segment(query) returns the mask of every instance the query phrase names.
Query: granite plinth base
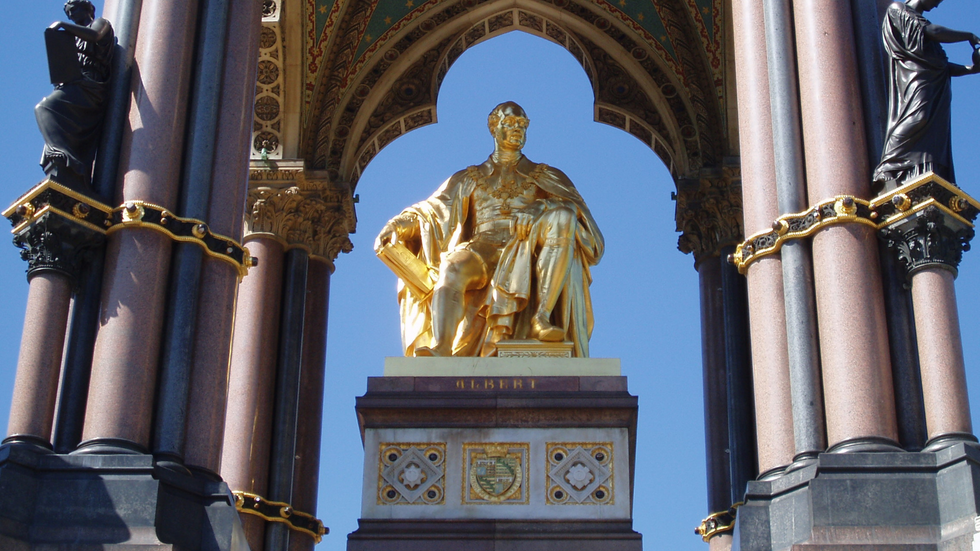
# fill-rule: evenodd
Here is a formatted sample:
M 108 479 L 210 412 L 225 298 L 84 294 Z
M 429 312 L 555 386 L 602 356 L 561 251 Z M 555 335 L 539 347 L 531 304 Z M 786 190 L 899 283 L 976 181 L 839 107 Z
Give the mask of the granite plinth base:
M 369 378 L 367 394 L 357 399 L 356 408 L 365 448 L 362 508 L 359 529 L 348 536 L 348 551 L 388 550 L 515 549 L 536 551 L 593 549 L 641 551 L 641 535 L 632 529 L 632 494 L 637 408 L 637 398 L 629 394 L 624 376 L 528 376 L 513 373 L 504 367 L 507 359 L 499 359 L 501 370 L 473 376 L 467 368 L 457 377 L 406 376 Z
M 347 551 L 371 551 L 380 549 L 404 551 L 457 551 L 461 549 L 474 551 L 642 551 L 641 535 L 632 530 L 632 523 L 627 521 L 529 522 L 489 520 L 432 520 L 404 521 L 359 519 L 359 530 L 349 535 Z
M 744 504 L 738 510 L 734 549 L 741 551 L 834 551 L 857 550 L 908 551 L 972 551 L 980 546 L 980 450 L 970 445 L 958 444 L 934 453 L 859 453 L 821 454 L 815 463 L 772 480 L 749 482 Z
M 172 470 L 156 465 L 150 455 L 63 455 L 47 454 L 14 444 L 0 447 L 0 548 L 19 551 L 68 549 L 87 550 L 248 551 L 240 518 L 227 485 L 219 481 L 203 480 L 184 471 Z

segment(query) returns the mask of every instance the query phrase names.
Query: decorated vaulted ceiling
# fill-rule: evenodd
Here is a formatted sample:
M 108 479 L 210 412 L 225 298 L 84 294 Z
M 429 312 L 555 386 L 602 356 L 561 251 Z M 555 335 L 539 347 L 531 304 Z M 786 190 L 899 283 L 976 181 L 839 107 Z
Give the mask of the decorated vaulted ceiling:
M 702 169 L 719 167 L 729 152 L 726 89 L 735 90 L 726 61 L 726 0 L 268 0 L 256 101 L 255 149 L 279 158 L 294 156 L 305 160 L 307 168 L 327 171 L 331 179 L 356 184 L 362 170 L 385 145 L 411 130 L 434 122 L 438 89 L 453 62 L 470 46 L 504 33 L 519 29 L 562 45 L 579 61 L 595 92 L 595 120 L 627 130 L 654 150 L 676 178 L 695 178 Z M 283 86 L 299 89 L 290 99 Z M 285 142 L 295 142 L 291 155 Z

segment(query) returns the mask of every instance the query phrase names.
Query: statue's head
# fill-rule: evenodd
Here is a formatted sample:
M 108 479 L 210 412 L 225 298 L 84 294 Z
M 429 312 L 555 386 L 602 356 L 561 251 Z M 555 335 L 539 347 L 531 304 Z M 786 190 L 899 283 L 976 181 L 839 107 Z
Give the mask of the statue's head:
M 488 117 L 488 127 L 498 147 L 519 150 L 523 148 L 526 138 L 526 132 L 529 120 L 523 108 L 515 102 L 509 101 L 500 104 L 493 109 Z
M 96 10 L 94 4 L 89 0 L 66 0 L 64 7 L 64 12 L 72 21 L 78 24 L 86 25 L 95 19 Z M 79 22 L 77 18 L 82 18 L 86 22 Z

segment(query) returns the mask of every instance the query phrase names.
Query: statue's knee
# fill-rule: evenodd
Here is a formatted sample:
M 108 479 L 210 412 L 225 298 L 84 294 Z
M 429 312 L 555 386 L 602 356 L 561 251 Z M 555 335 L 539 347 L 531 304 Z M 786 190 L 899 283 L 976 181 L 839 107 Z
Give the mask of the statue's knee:
M 440 267 L 440 273 L 439 282 L 440 286 L 448 286 L 465 290 L 474 280 L 480 279 L 484 271 L 482 261 L 477 255 L 469 251 L 463 250 L 452 252 L 444 258 Z

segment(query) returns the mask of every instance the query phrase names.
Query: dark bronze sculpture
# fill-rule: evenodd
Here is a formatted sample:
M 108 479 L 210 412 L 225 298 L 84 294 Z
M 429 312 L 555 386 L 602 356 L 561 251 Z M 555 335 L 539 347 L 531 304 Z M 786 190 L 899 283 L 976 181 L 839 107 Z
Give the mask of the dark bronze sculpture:
M 973 50 L 973 65 L 965 66 L 949 62 L 940 43 L 969 42 L 976 48 L 980 45 L 980 38 L 969 32 L 957 31 L 933 24 L 923 17 L 923 13 L 936 7 L 944 0 L 908 0 L 904 3 L 896 2 L 889 6 L 881 28 L 885 47 L 890 57 L 889 115 L 887 131 L 881 159 L 873 178 L 877 186 L 893 187 L 916 175 L 930 171 L 951 182 L 955 181 L 952 159 L 950 131 L 951 77 L 980 73 L 980 50 Z
M 75 190 L 91 196 L 90 182 L 92 167 L 100 137 L 110 74 L 111 59 L 115 41 L 112 28 L 107 20 L 95 17 L 95 7 L 89 0 L 68 0 L 63 8 L 71 22 L 56 21 L 45 32 L 51 77 L 55 90 L 35 107 L 35 115 L 45 143 L 40 164 L 50 179 Z

